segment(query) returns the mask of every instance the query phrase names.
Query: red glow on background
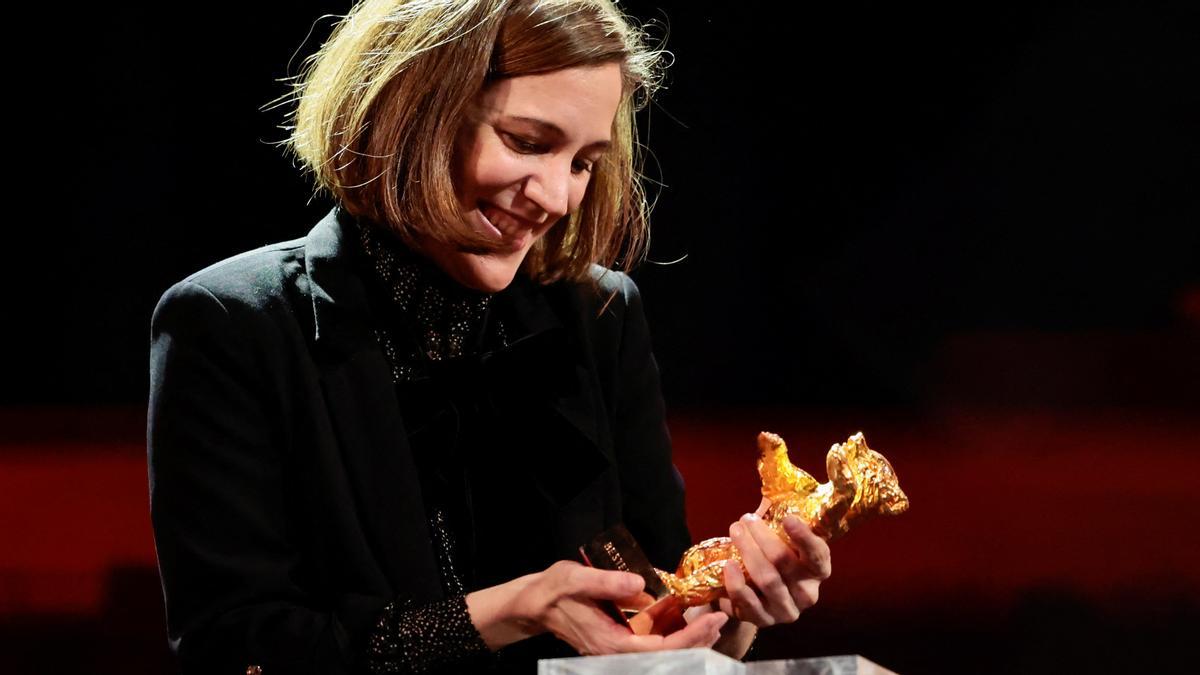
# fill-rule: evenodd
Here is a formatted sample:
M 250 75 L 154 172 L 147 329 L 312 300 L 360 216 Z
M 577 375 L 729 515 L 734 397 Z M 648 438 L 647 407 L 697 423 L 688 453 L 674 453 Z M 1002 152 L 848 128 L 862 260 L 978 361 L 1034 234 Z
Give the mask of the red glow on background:
M 47 613 L 91 613 L 99 611 L 109 570 L 123 566 L 155 566 L 155 559 L 149 521 L 146 470 L 143 446 L 128 444 L 60 444 L 7 446 L 0 453 L 0 535 L 7 544 L 0 553 L 0 614 Z
M 1195 327 L 1200 327 L 1200 286 L 1188 288 L 1181 292 L 1178 305 L 1179 309 L 1179 314 L 1189 323 Z
M 1188 533 L 1200 519 L 1195 490 L 1200 431 L 1185 415 L 1118 412 L 992 413 L 953 412 L 919 419 L 869 413 L 822 416 L 781 410 L 719 415 L 678 415 L 671 420 L 677 463 L 687 482 L 689 519 L 694 539 L 725 534 L 729 523 L 757 505 L 758 484 L 754 469 L 756 433 L 764 428 L 784 435 L 795 463 L 824 481 L 823 457 L 830 444 L 862 429 L 872 447 L 889 456 L 913 505 L 908 514 L 870 522 L 833 544 L 835 573 L 825 587 L 822 602 L 862 607 L 928 604 L 935 598 L 968 597 L 982 607 L 1003 608 L 1027 588 L 1064 588 L 1103 604 L 1131 593 L 1200 597 L 1200 544 Z M 0 616 L 7 618 L 45 614 L 94 614 L 100 610 L 114 569 L 155 567 L 149 520 L 144 447 L 140 442 L 35 442 L 25 440 L 0 446 L 0 592 Z

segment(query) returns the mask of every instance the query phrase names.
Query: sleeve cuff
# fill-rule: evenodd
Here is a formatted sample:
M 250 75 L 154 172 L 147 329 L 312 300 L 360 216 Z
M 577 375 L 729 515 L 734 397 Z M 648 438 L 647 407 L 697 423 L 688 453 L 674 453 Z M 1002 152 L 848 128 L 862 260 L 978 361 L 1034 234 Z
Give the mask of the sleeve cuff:
M 401 601 L 390 603 L 384 610 L 370 634 L 366 661 L 368 672 L 374 674 L 429 673 L 450 665 L 490 657 L 491 653 L 471 620 L 464 596 L 460 595 L 420 607 L 412 607 Z

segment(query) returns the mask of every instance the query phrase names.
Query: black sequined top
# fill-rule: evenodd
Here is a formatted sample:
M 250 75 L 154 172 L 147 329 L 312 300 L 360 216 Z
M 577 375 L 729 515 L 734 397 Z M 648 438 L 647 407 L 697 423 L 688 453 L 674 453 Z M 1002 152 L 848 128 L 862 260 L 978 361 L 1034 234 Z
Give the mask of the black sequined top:
M 399 600 L 386 607 L 370 635 L 366 663 L 372 673 L 471 672 L 490 669 L 492 656 L 470 620 L 464 595 L 473 580 L 473 513 L 464 452 L 474 441 L 475 430 L 487 427 L 486 408 L 470 400 L 470 392 L 459 392 L 441 385 L 458 362 L 485 349 L 502 348 L 507 342 L 502 319 L 492 315 L 492 296 L 465 289 L 448 278 L 430 262 L 405 248 L 388 234 L 361 224 L 357 225 L 363 259 L 370 267 L 375 296 L 387 309 L 380 314 L 388 318 L 376 328 L 376 336 L 389 363 L 418 470 L 445 599 L 420 608 Z

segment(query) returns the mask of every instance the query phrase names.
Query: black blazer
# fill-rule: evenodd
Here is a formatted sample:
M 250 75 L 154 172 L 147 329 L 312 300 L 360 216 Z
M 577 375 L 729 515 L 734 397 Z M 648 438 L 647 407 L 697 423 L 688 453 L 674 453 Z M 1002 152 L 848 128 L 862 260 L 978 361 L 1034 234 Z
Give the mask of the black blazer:
M 442 597 L 419 484 L 387 362 L 372 331 L 374 310 L 345 234 L 348 224 L 337 208 L 302 238 L 243 253 L 190 276 L 166 291 L 153 314 L 148 433 L 151 512 L 166 603 L 169 635 L 185 672 L 242 673 L 248 664 L 261 664 L 266 672 L 342 673 L 359 670 L 367 633 L 385 605 L 397 599 L 422 604 Z M 522 396 L 524 446 L 511 456 L 513 495 L 536 495 L 545 509 L 504 511 L 506 504 L 492 505 L 512 528 L 512 560 L 525 573 L 543 569 L 552 559 L 576 559 L 576 547 L 611 524 L 624 521 L 659 567 L 672 567 L 690 542 L 684 521 L 682 481 L 672 465 L 659 378 L 637 289 L 627 275 L 594 267 L 600 290 L 572 282 L 540 286 L 520 277 L 494 300 L 506 309 L 515 356 L 484 385 Z

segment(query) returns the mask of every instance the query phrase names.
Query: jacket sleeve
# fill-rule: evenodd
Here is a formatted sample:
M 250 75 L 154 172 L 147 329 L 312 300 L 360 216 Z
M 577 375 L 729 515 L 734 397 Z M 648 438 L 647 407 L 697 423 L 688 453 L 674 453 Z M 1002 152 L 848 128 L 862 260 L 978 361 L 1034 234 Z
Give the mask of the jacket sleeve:
M 341 673 L 353 670 L 356 655 L 364 651 L 367 632 L 390 599 L 348 594 L 330 598 L 314 598 L 293 582 L 299 559 L 288 538 L 285 511 L 283 444 L 277 402 L 282 396 L 269 390 L 260 351 L 253 343 L 249 307 L 221 300 L 202 285 L 185 281 L 171 288 L 160 301 L 152 318 L 148 431 L 148 453 L 152 520 L 167 609 L 169 637 L 185 673 L 244 673 L 249 665 L 260 665 L 268 675 L 284 672 Z
M 621 291 L 626 305 L 618 355 L 618 391 L 613 420 L 614 444 L 622 486 L 623 520 L 656 567 L 673 570 L 691 541 L 685 520 L 683 480 L 674 466 L 658 367 L 652 352 L 651 338 L 638 288 L 628 276 L 621 274 Z

